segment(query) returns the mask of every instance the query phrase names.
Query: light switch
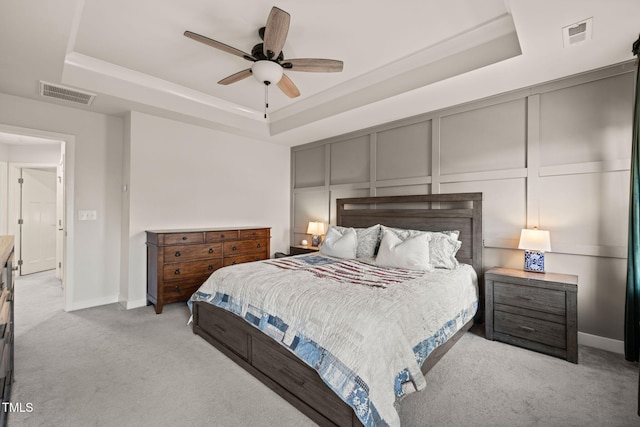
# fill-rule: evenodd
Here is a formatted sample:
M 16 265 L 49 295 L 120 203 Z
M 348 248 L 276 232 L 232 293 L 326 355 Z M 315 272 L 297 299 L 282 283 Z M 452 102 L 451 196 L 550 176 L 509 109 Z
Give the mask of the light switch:
M 97 211 L 93 210 L 79 210 L 78 213 L 78 219 L 82 221 L 83 220 L 97 220 Z

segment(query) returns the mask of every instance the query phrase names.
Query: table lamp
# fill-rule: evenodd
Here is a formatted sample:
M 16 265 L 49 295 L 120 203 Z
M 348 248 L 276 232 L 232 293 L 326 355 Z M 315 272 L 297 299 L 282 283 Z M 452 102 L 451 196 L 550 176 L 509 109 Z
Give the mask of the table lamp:
M 320 243 L 320 239 L 324 232 L 324 224 L 320 222 L 316 222 L 312 221 L 313 222 L 309 222 L 307 233 L 312 235 L 312 246 L 318 246 Z
M 534 272 L 544 273 L 545 269 L 544 265 L 545 255 L 544 253 L 551 250 L 550 241 L 550 231 L 535 229 L 522 229 L 518 249 L 525 249 L 524 258 L 524 270 Z

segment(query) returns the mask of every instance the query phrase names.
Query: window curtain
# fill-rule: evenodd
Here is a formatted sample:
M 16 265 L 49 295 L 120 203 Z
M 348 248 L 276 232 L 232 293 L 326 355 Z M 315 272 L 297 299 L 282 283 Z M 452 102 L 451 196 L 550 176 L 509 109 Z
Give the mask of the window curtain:
M 631 161 L 628 246 L 627 277 L 624 332 L 625 354 L 626 361 L 639 361 L 640 339 L 640 71 L 640 59 L 636 58 L 636 76 L 632 142 L 632 154 Z M 632 52 L 638 58 L 640 51 L 640 37 L 633 45 Z

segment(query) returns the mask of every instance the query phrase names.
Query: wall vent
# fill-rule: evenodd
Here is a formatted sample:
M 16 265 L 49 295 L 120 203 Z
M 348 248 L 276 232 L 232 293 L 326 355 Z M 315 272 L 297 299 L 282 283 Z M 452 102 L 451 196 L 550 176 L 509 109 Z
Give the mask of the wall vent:
M 42 81 L 40 81 L 40 94 L 41 96 L 59 99 L 84 105 L 91 105 L 97 94 L 86 92 L 71 88 Z
M 563 38 L 563 44 L 565 48 L 578 44 L 591 39 L 592 35 L 592 18 L 588 18 L 579 22 L 566 26 L 562 28 Z

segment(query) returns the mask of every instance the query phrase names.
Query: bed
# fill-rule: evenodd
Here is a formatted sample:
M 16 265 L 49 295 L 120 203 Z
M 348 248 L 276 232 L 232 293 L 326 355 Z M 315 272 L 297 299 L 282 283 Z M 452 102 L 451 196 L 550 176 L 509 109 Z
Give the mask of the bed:
M 366 260 L 333 260 L 321 254 L 308 254 L 284 259 L 263 261 L 217 271 L 190 300 L 194 331 L 321 426 L 399 425 L 399 418 L 395 420 L 384 405 L 360 405 L 364 401 L 374 401 L 375 390 L 368 387 L 379 381 L 376 377 L 354 376 L 347 381 L 341 376 L 342 356 L 347 361 L 343 364 L 350 368 L 354 362 L 344 351 L 345 342 L 366 334 L 352 333 L 337 344 L 330 342 L 319 347 L 316 341 L 306 339 L 313 334 L 313 323 L 296 324 L 289 315 L 279 316 L 286 304 L 277 305 L 273 302 L 289 296 L 283 289 L 277 297 L 269 297 L 270 305 L 261 300 L 266 305 L 254 313 L 254 306 L 240 302 L 256 297 L 249 292 L 261 294 L 280 287 L 269 282 L 275 269 L 286 271 L 290 280 L 295 280 L 298 270 L 313 267 L 313 274 L 318 275 L 316 268 L 322 268 L 322 281 L 337 268 L 344 271 L 352 268 L 356 262 L 368 270 L 366 278 L 376 276 L 380 272 L 374 262 Z M 423 387 L 424 378 L 419 372 L 426 373 L 473 324 L 473 318 L 482 319 L 482 193 L 457 193 L 450 194 L 351 198 L 337 200 L 336 226 L 364 230 L 377 224 L 398 229 L 439 232 L 458 230 L 461 245 L 455 256 L 461 265 L 456 274 L 474 276 L 474 310 L 464 308 L 455 319 L 434 327 L 438 332 L 422 343 L 423 347 L 415 346 L 413 356 L 418 360 L 418 375 L 409 368 L 398 373 L 393 386 L 396 397 Z M 371 339 L 362 338 L 362 342 L 353 339 L 364 359 L 375 359 Z M 221 283 L 236 283 L 241 275 L 252 278 L 250 283 L 243 282 L 231 298 Z M 308 302 L 306 294 L 317 292 L 306 281 L 299 286 L 301 295 L 294 298 Z M 358 286 L 342 287 L 345 294 L 341 299 L 357 298 Z M 395 312 L 392 298 L 388 308 L 385 302 L 376 308 L 392 318 Z M 347 321 L 353 322 L 375 311 L 364 307 Z M 380 354 L 381 365 L 387 366 L 386 354 Z M 421 325 L 400 326 L 413 330 L 422 329 Z M 399 287 L 390 287 L 379 292 L 395 292 Z M 404 322 L 394 320 L 391 330 Z M 343 389 L 353 390 L 347 399 Z M 405 282 L 412 286 L 414 282 L 412 277 Z M 325 364 L 326 359 L 332 359 L 331 365 Z M 302 311 L 292 304 L 292 310 Z

